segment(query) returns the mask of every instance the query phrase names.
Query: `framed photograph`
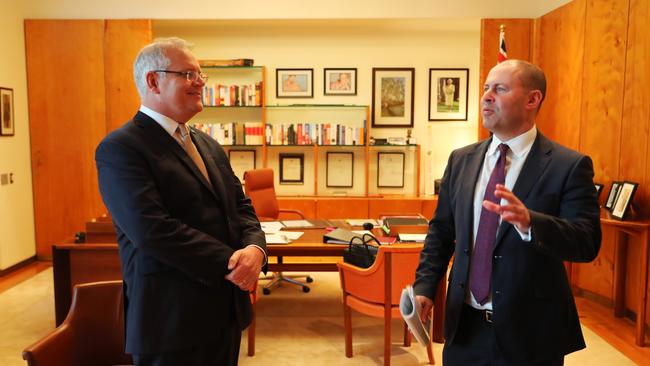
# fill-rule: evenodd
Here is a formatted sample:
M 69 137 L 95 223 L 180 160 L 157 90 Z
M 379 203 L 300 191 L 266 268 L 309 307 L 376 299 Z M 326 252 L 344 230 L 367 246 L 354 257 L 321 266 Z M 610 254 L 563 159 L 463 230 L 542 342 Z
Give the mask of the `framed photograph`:
M 279 154 L 279 162 L 280 180 L 280 184 L 304 184 L 304 154 Z
M 228 154 L 230 163 L 233 170 L 235 174 L 239 179 L 242 183 L 244 180 L 244 173 L 250 170 L 254 170 L 256 166 L 256 150 L 229 150 Z
M 377 186 L 381 188 L 404 188 L 404 180 L 405 152 L 378 152 L 377 169 Z
M 451 69 L 435 69 L 431 68 L 429 71 L 429 121 L 467 121 L 468 117 L 467 113 L 468 107 L 468 78 L 469 68 Z
M 617 218 L 615 219 L 623 220 L 628 211 L 632 201 L 635 192 L 638 186 L 638 183 L 630 182 L 623 182 L 620 186 L 619 191 L 611 212 L 612 217 Z
M 614 181 L 611 187 L 604 207 L 607 209 L 611 210 L 616 200 L 619 189 L 622 184 L 622 182 Z
M 324 95 L 357 95 L 357 68 L 324 68 Z
M 353 188 L 353 176 L 354 156 L 353 152 L 327 152 L 326 156 L 327 160 L 326 173 L 326 187 L 336 187 Z
M 600 196 L 604 186 L 602 185 L 604 184 L 595 183 L 596 195 L 596 196 L 598 200 Z
M 5 88 L 0 88 L 0 135 L 5 136 L 14 136 L 14 125 L 15 127 L 14 116 L 13 89 Z
M 313 69 L 276 69 L 276 98 L 313 98 Z
M 415 68 L 373 68 L 372 91 L 372 127 L 413 127 L 414 119 L 414 80 Z

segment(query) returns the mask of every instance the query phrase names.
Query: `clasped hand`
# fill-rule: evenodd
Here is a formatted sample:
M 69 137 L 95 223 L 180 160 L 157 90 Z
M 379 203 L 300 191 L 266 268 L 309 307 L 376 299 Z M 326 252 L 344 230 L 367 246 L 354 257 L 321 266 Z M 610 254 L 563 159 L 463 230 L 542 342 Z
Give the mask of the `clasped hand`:
M 252 291 L 255 287 L 261 269 L 264 256 L 260 249 L 252 246 L 248 246 L 234 252 L 230 258 L 228 264 L 228 268 L 231 272 L 225 276 L 225 279 L 230 281 L 236 285 L 242 290 L 247 291 Z
M 509 190 L 504 185 L 496 184 L 495 197 L 506 200 L 506 204 L 501 205 L 485 200 L 482 204 L 483 207 L 489 211 L 499 214 L 503 220 L 517 227 L 518 230 L 522 233 L 528 233 L 530 226 L 530 213 L 524 204 Z

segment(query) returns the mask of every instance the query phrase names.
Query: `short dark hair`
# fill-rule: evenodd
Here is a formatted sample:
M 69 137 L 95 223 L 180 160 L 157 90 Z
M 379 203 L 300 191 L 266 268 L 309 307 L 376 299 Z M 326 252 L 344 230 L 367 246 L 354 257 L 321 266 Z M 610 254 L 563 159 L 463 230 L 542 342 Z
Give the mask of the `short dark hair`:
M 541 68 L 527 61 L 511 59 L 504 62 L 512 63 L 518 71 L 518 76 L 522 85 L 529 90 L 540 90 L 542 97 L 537 110 L 539 111 L 546 95 L 546 90 L 547 84 L 545 74 Z

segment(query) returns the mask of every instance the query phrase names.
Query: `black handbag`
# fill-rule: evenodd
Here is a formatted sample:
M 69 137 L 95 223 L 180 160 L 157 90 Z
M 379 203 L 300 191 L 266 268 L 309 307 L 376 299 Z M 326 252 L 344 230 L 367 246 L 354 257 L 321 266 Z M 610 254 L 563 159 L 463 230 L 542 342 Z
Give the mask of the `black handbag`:
M 344 262 L 362 268 L 368 268 L 372 266 L 376 258 L 378 247 L 367 244 L 371 241 L 375 241 L 377 245 L 381 245 L 377 239 L 371 235 L 365 233 L 362 237 L 356 236 L 350 239 L 348 246 L 344 251 L 343 256 Z

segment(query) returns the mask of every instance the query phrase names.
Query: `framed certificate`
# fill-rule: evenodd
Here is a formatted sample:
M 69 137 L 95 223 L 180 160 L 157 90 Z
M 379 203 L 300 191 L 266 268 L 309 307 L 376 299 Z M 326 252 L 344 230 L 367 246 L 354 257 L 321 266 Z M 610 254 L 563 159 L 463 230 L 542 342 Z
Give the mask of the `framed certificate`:
M 254 170 L 256 166 L 256 150 L 230 150 L 228 153 L 231 166 L 235 174 L 239 179 L 240 181 L 244 182 L 244 173 L 249 170 Z
M 304 154 L 280 154 L 279 157 L 280 184 L 304 184 Z
M 326 187 L 342 187 L 349 188 L 353 187 L 353 176 L 354 156 L 353 152 L 327 152 L 326 183 Z
M 404 176 L 405 154 L 404 152 L 378 152 L 377 169 L 377 186 L 381 188 L 404 188 Z
M 622 221 L 625 217 L 631 204 L 635 192 L 637 191 L 638 183 L 625 181 L 621 184 L 615 201 L 612 207 L 611 216 Z

